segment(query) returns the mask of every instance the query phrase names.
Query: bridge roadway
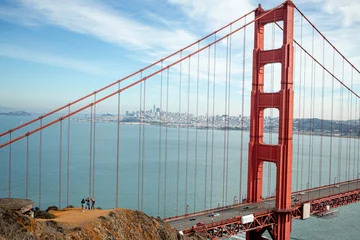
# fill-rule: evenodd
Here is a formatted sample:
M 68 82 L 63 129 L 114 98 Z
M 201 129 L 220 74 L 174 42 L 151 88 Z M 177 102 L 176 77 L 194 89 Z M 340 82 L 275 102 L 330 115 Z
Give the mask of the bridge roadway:
M 256 215 L 260 213 L 271 211 L 275 208 L 275 197 L 270 197 L 258 203 L 244 203 L 231 205 L 224 207 L 212 209 L 180 216 L 172 217 L 165 219 L 171 226 L 178 230 L 190 229 L 194 225 L 200 222 L 207 224 L 218 221 L 229 219 L 238 216 L 244 216 L 250 214 Z M 315 188 L 313 188 L 293 193 L 292 202 L 294 206 L 302 205 L 302 203 L 309 202 L 318 199 L 326 198 L 330 196 L 350 192 L 360 188 L 360 179 L 356 179 L 348 182 L 343 182 Z M 214 217 L 208 216 L 212 213 L 217 213 L 220 215 Z

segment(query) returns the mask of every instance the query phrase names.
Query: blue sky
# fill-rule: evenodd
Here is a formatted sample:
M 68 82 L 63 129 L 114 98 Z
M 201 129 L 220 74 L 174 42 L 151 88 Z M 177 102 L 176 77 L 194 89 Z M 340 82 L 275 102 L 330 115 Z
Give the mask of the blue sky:
M 26 110 L 43 112 L 63 105 L 131 73 L 202 37 L 255 8 L 259 1 L 226 0 L 222 1 L 210 0 L 137 0 L 127 1 L 65 0 L 61 1 L 41 0 L 0 0 L 0 105 Z M 340 1 L 330 0 L 300 0 L 294 2 L 306 15 L 356 66 L 360 66 L 360 48 L 358 44 L 360 38 L 357 14 L 360 10 L 360 4 L 355 0 Z M 154 104 L 159 105 L 159 78 L 147 85 L 147 104 L 151 109 Z M 136 110 L 140 91 L 133 89 L 123 99 L 123 110 Z M 246 68 L 251 68 L 252 28 L 247 31 L 247 47 L 246 58 L 249 62 Z M 102 105 L 102 112 L 116 112 L 116 99 Z M 236 53 L 236 41 L 241 40 L 243 35 L 233 37 L 234 48 L 233 53 L 234 66 L 238 58 L 242 60 L 242 52 Z M 241 91 L 241 83 L 234 82 L 231 89 L 232 93 L 231 101 Z M 175 82 L 170 84 L 170 93 L 173 97 L 170 102 L 176 102 L 179 96 L 173 96 L 179 86 Z M 206 91 L 202 90 L 200 100 L 202 111 L 205 111 Z M 261 1 L 265 9 L 273 7 L 281 2 Z M 223 41 L 218 47 L 219 56 L 226 47 Z M 241 70 L 232 69 L 234 77 L 243 75 Z M 219 62 L 217 74 L 225 70 L 220 67 L 225 66 L 224 62 Z M 204 83 L 206 88 L 206 66 L 203 73 Z M 179 106 L 175 103 L 169 107 L 175 111 Z M 311 36 L 311 32 L 304 32 L 304 39 Z M 246 74 L 246 80 L 249 84 L 250 69 Z M 186 83 L 184 83 L 183 101 L 186 94 Z M 186 109 L 186 101 L 182 102 L 182 109 Z M 182 81 L 187 81 L 185 70 Z M 192 85 L 191 94 L 195 94 L 194 85 Z M 201 56 L 206 64 L 206 54 Z M 252 86 L 247 86 L 244 91 L 249 91 Z M 232 114 L 238 114 L 234 107 Z M 198 60 L 192 59 L 191 65 Z M 184 63 L 183 69 L 189 65 Z M 224 89 L 223 84 L 218 89 Z M 216 109 L 221 109 L 221 103 Z M 192 68 L 190 73 L 196 70 Z

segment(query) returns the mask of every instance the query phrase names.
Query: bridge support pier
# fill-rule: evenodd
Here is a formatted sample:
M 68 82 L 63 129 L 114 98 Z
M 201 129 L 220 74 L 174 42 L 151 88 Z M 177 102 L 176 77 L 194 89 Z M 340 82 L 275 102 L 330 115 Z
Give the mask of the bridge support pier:
M 291 197 L 292 175 L 292 136 L 293 114 L 293 36 L 294 14 L 294 4 L 289 0 L 282 6 L 265 12 L 260 5 L 255 12 L 255 18 L 259 18 L 254 24 L 253 76 L 252 81 L 250 125 L 250 136 L 248 160 L 248 202 L 253 203 L 262 201 L 263 167 L 263 162 L 270 162 L 276 165 L 276 194 L 275 198 L 276 214 L 276 223 L 271 230 L 266 228 L 264 231 L 254 231 L 247 233 L 247 239 L 262 239 L 261 235 L 267 229 L 274 240 L 286 240 L 290 239 L 291 227 Z M 279 110 L 279 121 L 278 144 L 274 145 L 264 144 L 263 140 L 264 124 L 264 110 L 267 108 L 275 108 Z M 277 21 L 283 21 L 283 44 L 279 49 L 264 50 L 264 32 L 266 24 L 279 22 Z M 271 63 L 281 63 L 281 88 L 278 92 L 264 93 L 264 66 Z

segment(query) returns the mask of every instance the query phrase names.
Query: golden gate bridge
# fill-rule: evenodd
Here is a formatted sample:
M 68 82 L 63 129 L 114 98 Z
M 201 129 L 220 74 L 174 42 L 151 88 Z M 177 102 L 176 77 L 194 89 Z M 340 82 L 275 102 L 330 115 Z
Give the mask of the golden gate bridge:
M 137 208 L 142 211 L 147 200 L 146 189 L 156 192 L 157 203 L 150 203 L 167 222 L 184 234 L 198 234 L 207 238 L 223 238 L 245 232 L 247 239 L 263 239 L 262 235 L 266 230 L 273 239 L 290 239 L 292 218 L 307 218 L 312 214 L 325 214 L 331 209 L 360 201 L 359 184 L 360 128 L 357 81 L 360 72 L 315 26 L 291 1 L 286 1 L 273 9 L 265 10 L 260 6 L 236 20 L 191 44 L 125 77 L 48 113 L 0 134 L 0 149 L 7 149 L 8 167 L 1 170 L 8 176 L 8 198 L 14 196 L 13 162 L 16 149 L 22 148 L 24 152 L 25 198 L 29 197 L 29 161 L 34 162 L 35 157 L 29 155 L 29 145 L 37 141 L 38 203 L 40 207 L 43 195 L 42 185 L 46 178 L 58 178 L 58 206 L 65 202 L 62 197 L 66 194 L 66 204 L 70 204 L 71 182 L 72 136 L 74 129 L 72 119 L 80 114 L 87 114 L 88 133 L 81 136 L 87 144 L 88 177 L 87 182 L 89 196 L 95 197 L 100 190 L 95 187 L 98 178 L 95 166 L 101 165 L 101 151 L 97 135 L 102 129 L 98 116 L 103 102 L 112 101 L 117 105 L 116 125 L 113 160 L 115 208 L 119 208 L 119 196 L 123 195 L 122 186 L 128 184 L 120 181 L 122 144 L 127 140 L 122 138 L 122 113 L 125 104 L 122 100 L 128 92 L 138 104 L 137 152 L 132 156 L 135 162 Z M 239 157 L 237 182 L 232 182 L 230 173 L 232 152 L 230 148 L 231 115 L 234 111 L 238 113 L 237 121 Z M 158 128 L 156 172 L 146 170 L 148 136 L 146 125 L 150 123 L 155 124 Z M 44 153 L 44 141 L 58 145 L 58 176 L 43 176 Z M 150 119 L 146 112 L 156 98 L 160 110 L 156 118 Z M 56 138 L 44 138 L 43 134 L 56 126 L 59 131 Z M 221 147 L 215 133 L 219 114 L 222 131 Z M 154 175 L 158 184 L 147 186 L 147 175 Z M 229 195 L 231 185 L 239 190 L 233 202 Z M 169 136 L 170 122 L 177 123 L 175 130 L 176 136 Z M 168 214 L 169 202 L 176 207 L 175 216 Z M 221 203 L 215 204 L 214 195 L 220 196 Z M 244 135 L 249 131 L 249 143 L 244 142 Z M 204 138 L 205 146 L 198 146 L 200 137 Z M 169 143 L 171 137 L 177 148 L 170 148 Z M 204 203 L 202 209 L 194 209 L 200 201 Z M 190 200 L 194 202 L 193 211 L 189 211 Z M 156 92 L 148 85 L 157 84 Z M 219 175 L 220 182 L 215 182 L 215 174 Z M 170 167 L 176 170 L 171 174 L 167 172 Z M 249 129 L 245 125 L 249 113 Z M 319 156 L 315 158 L 313 152 L 318 150 Z M 220 191 L 215 189 L 214 185 L 221 185 Z M 222 155 L 214 156 L 214 149 Z M 176 186 L 170 186 L 169 181 L 174 181 Z M 274 193 L 271 190 L 273 181 L 275 185 Z M 323 176 L 325 167 L 329 175 Z M 171 109 L 178 111 L 170 116 Z M 271 125 L 269 129 L 264 129 L 265 124 Z M 53 119 L 60 112 L 62 117 Z M 220 162 L 220 170 L 214 161 Z M 195 219 L 203 220 L 196 225 Z M 181 182 L 181 171 L 185 180 Z M 199 196 L 200 188 L 204 196 Z M 245 184 L 248 190 L 241 188 Z M 250 88 L 249 79 L 253 82 Z

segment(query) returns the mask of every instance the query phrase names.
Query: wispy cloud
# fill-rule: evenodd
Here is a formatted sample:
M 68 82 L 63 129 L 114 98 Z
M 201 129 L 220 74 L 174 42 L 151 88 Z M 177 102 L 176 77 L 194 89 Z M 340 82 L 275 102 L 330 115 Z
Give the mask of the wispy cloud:
M 87 73 L 101 75 L 105 75 L 104 69 L 99 66 L 99 63 L 88 61 L 79 60 L 66 57 L 53 55 L 48 53 L 41 52 L 23 48 L 16 46 L 5 44 L 0 44 L 0 54 L 1 56 L 33 62 L 60 67 L 67 68 Z
M 128 48 L 144 49 L 161 48 L 170 49 L 179 47 L 196 39 L 194 35 L 180 28 L 176 29 L 156 28 L 127 17 L 125 13 L 119 12 L 104 4 L 93 1 L 74 1 L 66 0 L 62 1 L 40 0 L 20 0 L 19 8 L 9 7 L 1 7 L 0 14 L 0 18 L 17 23 L 30 25 L 39 24 L 54 25 L 73 32 L 89 35 L 100 40 Z M 14 17 L 20 15 L 21 21 L 18 21 L 18 17 Z

